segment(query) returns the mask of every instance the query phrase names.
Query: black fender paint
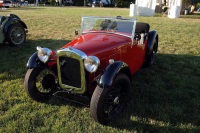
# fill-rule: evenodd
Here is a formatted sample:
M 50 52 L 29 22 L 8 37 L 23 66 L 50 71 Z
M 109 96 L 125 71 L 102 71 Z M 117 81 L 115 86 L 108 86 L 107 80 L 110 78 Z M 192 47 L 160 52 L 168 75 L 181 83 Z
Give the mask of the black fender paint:
M 11 18 L 8 22 L 7 21 L 4 27 L 3 32 L 4 33 L 6 33 L 8 30 L 9 26 L 11 26 L 11 25 L 19 23 L 20 24 L 24 27 L 23 28 L 27 29 L 27 25 L 22 21 L 19 19 L 15 18 Z
M 27 63 L 27 66 L 25 66 L 29 69 L 35 68 L 38 67 L 43 67 L 43 68 L 47 66 L 43 63 L 44 62 L 39 61 L 37 54 L 37 52 L 35 52 L 29 59 Z
M 149 50 L 152 50 L 154 46 L 154 39 L 156 39 L 157 45 L 156 43 L 157 46 L 154 48 L 156 48 L 156 52 L 157 52 L 158 43 L 158 36 L 156 31 L 155 30 L 151 30 L 153 31 L 150 31 L 148 35 L 148 40 L 147 49 L 148 51 L 147 52 L 148 54 Z
M 129 68 L 127 64 L 123 62 L 119 61 L 117 61 L 113 63 L 108 65 L 106 69 L 100 78 L 98 84 L 98 86 L 105 89 L 110 87 L 112 84 L 114 80 L 119 73 L 125 73 L 129 78 L 131 81 L 131 73 Z

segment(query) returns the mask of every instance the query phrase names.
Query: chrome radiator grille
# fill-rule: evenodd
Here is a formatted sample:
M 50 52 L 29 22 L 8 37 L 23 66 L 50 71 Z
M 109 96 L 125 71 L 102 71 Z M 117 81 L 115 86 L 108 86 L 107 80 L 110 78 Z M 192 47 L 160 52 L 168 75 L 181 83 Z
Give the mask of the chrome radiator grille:
M 85 70 L 83 62 L 83 60 L 86 56 L 87 55 L 83 52 L 77 49 L 71 48 L 67 48 L 57 51 L 57 64 L 58 74 L 59 84 L 62 89 L 72 91 L 79 94 L 83 94 L 86 90 L 85 79 Z
M 64 64 L 60 66 L 61 74 L 61 80 L 62 84 L 64 84 L 75 87 L 80 88 L 81 88 L 81 82 L 80 67 L 80 63 L 77 59 L 66 57 L 59 57 L 60 62 L 63 62 Z

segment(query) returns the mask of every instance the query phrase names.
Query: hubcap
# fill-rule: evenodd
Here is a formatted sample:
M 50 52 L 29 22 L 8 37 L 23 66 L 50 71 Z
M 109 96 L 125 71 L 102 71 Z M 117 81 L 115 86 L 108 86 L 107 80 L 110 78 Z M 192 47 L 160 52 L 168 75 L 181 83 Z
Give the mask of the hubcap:
M 43 72 L 42 70 L 38 76 L 37 75 L 36 82 L 36 86 L 39 92 L 44 93 L 50 93 L 55 85 L 56 84 L 56 80 L 52 73 L 51 72 L 47 70 L 43 70 Z
M 12 42 L 16 43 L 14 44 L 19 44 L 23 43 L 24 39 L 24 33 L 22 28 L 18 27 L 14 27 L 11 32 L 11 36 L 10 34 Z
M 119 97 L 116 97 L 113 102 L 115 105 L 119 104 L 120 100 L 119 102 Z
M 21 35 L 22 34 L 17 34 L 17 37 L 20 37 Z
M 118 84 L 112 88 L 108 95 L 105 106 L 104 107 L 104 111 L 107 116 L 111 116 L 117 113 L 121 106 L 122 106 L 124 98 L 125 98 L 124 96 L 126 95 L 124 91 L 122 90 L 123 86 L 120 84 Z

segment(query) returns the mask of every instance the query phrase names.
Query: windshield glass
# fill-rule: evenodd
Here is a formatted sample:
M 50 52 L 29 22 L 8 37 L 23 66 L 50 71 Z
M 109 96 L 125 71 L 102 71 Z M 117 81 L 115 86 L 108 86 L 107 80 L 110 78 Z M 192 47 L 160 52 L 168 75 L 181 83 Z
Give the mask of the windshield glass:
M 118 34 L 132 38 L 133 38 L 135 30 L 136 20 L 135 18 L 125 19 L 124 19 L 120 17 L 116 18 L 98 17 L 82 17 L 82 23 L 81 32 L 82 34 L 86 33 L 97 32 L 106 32 L 116 34 Z

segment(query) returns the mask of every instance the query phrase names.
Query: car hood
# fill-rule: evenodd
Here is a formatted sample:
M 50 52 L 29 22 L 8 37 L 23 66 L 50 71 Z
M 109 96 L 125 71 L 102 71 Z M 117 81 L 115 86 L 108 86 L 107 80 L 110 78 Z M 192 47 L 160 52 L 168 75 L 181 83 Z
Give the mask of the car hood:
M 82 51 L 89 56 L 92 55 L 97 55 L 98 53 L 102 53 L 109 50 L 114 49 L 117 47 L 121 47 L 119 46 L 129 43 L 127 42 L 131 42 L 131 39 L 127 37 L 115 34 L 103 33 L 87 33 L 89 34 L 84 34 L 80 36 L 74 40 L 64 46 L 63 48 L 72 47 L 78 49 Z

